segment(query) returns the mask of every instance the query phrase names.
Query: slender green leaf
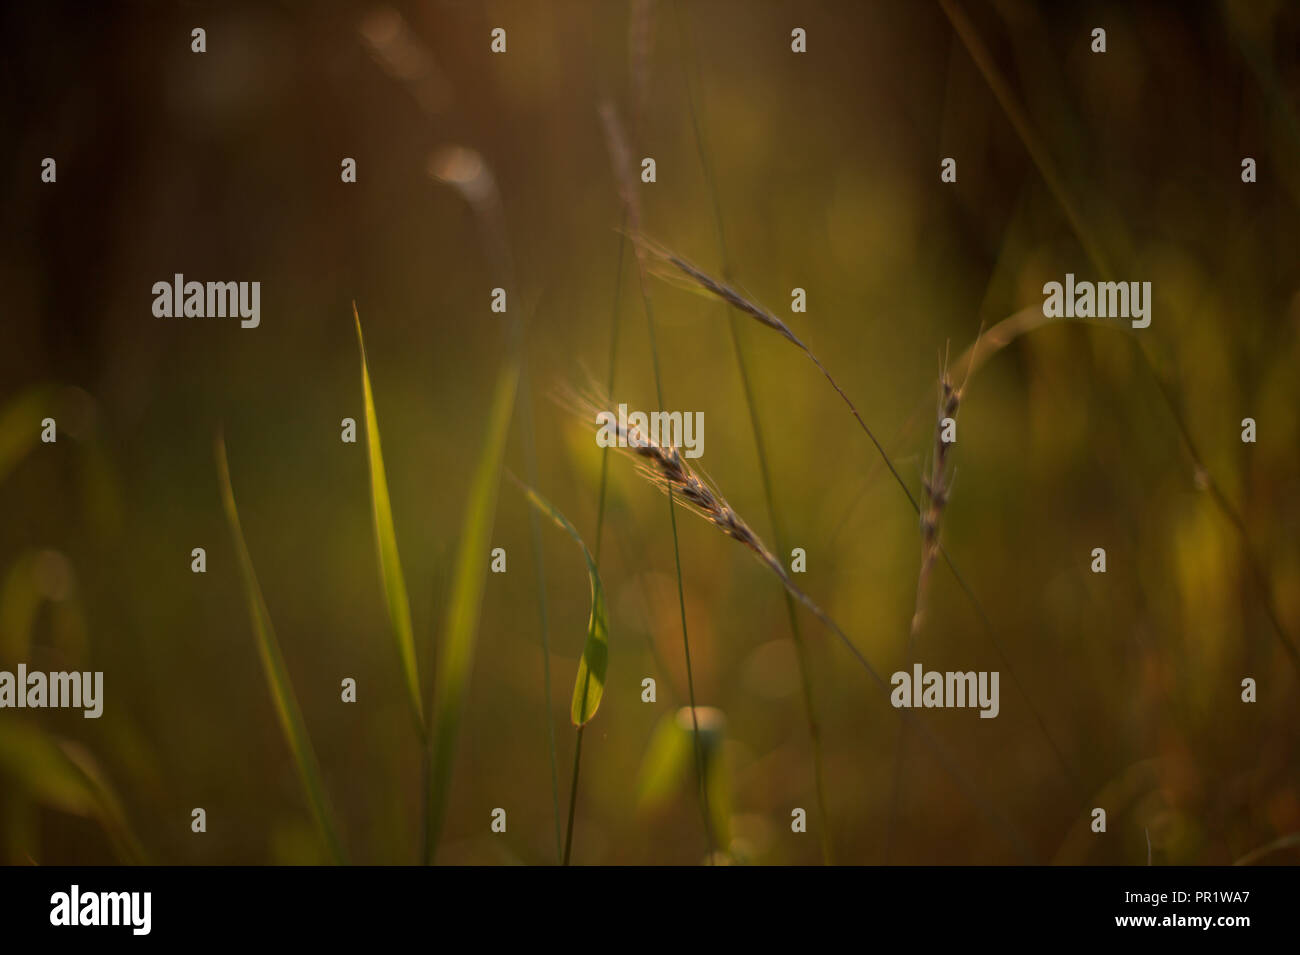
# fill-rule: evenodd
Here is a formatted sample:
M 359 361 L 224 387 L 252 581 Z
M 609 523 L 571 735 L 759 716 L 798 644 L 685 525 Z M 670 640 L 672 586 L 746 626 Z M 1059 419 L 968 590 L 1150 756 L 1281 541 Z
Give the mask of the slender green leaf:
M 423 712 L 409 600 L 399 557 L 373 396 L 359 316 L 353 302 L 361 364 L 369 470 L 371 481 L 373 512 L 381 579 L 389 615 L 408 692 L 418 726 L 423 729 Z
M 581 548 L 587 565 L 592 597 L 592 604 L 584 650 L 578 670 L 571 707 L 571 720 L 575 726 L 582 726 L 591 720 L 600 704 L 606 679 L 608 652 L 608 613 L 605 593 L 594 559 L 575 528 L 557 509 L 532 488 L 521 485 L 526 496 L 533 505 L 572 537 Z
M 296 763 L 311 809 L 332 857 L 340 864 L 346 863 L 346 857 L 331 815 L 318 763 L 305 726 L 254 569 L 241 527 L 232 488 L 224 440 L 219 437 L 216 444 L 216 455 L 224 509 L 230 526 L 261 660 L 282 730 Z
M 486 428 L 486 439 L 475 469 L 454 568 L 444 634 L 436 671 L 430 768 L 431 778 L 426 829 L 425 860 L 433 861 L 450 792 L 451 777 L 460 718 L 473 661 L 488 562 L 488 548 L 495 515 L 499 480 L 520 371 L 520 353 L 516 347 L 510 353 L 498 376 Z

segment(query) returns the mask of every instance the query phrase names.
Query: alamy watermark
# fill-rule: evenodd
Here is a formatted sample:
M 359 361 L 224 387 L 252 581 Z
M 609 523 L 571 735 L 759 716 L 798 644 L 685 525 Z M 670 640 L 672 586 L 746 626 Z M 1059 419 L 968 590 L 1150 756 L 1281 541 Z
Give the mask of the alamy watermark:
M 151 930 L 151 891 L 114 892 L 82 892 L 77 884 L 72 884 L 68 892 L 57 892 L 51 895 L 50 925 L 55 926 L 128 926 L 136 936 L 148 935 Z
M 0 708 L 84 708 L 84 718 L 100 718 L 103 708 L 103 672 L 44 672 L 28 670 L 25 664 L 18 664 L 17 673 L 0 670 Z
M 1129 318 L 1133 328 L 1147 328 L 1151 321 L 1152 282 L 1094 282 L 1087 281 L 1076 282 L 1074 273 L 1066 273 L 1064 284 L 1054 281 L 1047 282 L 1043 287 L 1044 300 L 1042 310 L 1045 318 Z
M 996 718 L 1000 712 L 999 671 L 924 671 L 921 663 L 915 663 L 912 672 L 898 671 L 891 676 L 891 684 L 895 687 L 891 694 L 891 704 L 897 708 L 949 708 L 980 707 L 980 718 Z
M 616 418 L 613 412 L 603 410 L 596 413 L 595 421 L 599 428 L 596 435 L 597 444 L 601 447 L 645 447 L 645 440 L 664 448 L 680 448 L 685 458 L 699 458 L 703 453 L 703 412 L 627 412 L 627 404 L 619 403 Z
M 213 318 L 238 317 L 242 328 L 256 328 L 260 323 L 260 281 L 210 282 L 185 281 L 183 274 L 176 273 L 172 282 L 163 281 L 155 282 L 151 290 L 155 297 L 153 304 L 153 316 L 163 318 L 180 317 Z

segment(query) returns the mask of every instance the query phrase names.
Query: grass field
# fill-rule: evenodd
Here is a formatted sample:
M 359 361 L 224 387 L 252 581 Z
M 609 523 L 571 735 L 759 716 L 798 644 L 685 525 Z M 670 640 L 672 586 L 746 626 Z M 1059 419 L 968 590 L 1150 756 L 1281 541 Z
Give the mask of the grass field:
M 1285 4 L 1097 4 L 585 0 L 571 3 L 266 4 L 85 14 L 59 2 L 0 13 L 13 47 L 0 261 L 8 308 L 0 360 L 0 671 L 103 671 L 104 711 L 0 708 L 0 859 L 7 863 L 872 864 L 880 863 L 1295 864 L 1300 840 L 1300 58 L 1300 11 Z M 260 319 L 154 317 L 150 287 L 179 273 L 196 281 L 260 282 Z M 999 673 L 998 711 L 891 706 L 891 674 L 924 670 Z M 1044 315 L 1045 284 L 1150 282 L 1149 322 Z M 698 459 L 625 427 L 620 449 L 600 446 L 600 415 L 618 407 L 702 416 Z

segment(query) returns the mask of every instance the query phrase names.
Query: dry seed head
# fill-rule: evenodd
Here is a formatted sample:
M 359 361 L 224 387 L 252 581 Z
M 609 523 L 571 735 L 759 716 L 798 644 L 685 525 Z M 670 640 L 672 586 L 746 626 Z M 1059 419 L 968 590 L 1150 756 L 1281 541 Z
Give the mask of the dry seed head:
M 942 515 L 948 501 L 949 486 L 948 463 L 950 445 L 943 440 L 944 423 L 947 418 L 955 421 L 960 404 L 960 390 L 953 387 L 948 373 L 946 359 L 940 368 L 938 409 L 931 472 L 922 482 L 927 500 L 919 515 L 922 543 L 921 567 L 918 576 L 916 605 L 911 628 L 913 637 L 918 633 L 923 621 L 926 590 L 931 571 L 939 553 L 939 531 Z
M 702 288 L 754 318 L 764 325 L 778 332 L 802 349 L 807 348 L 783 321 L 730 286 L 713 278 L 659 243 L 642 234 L 635 237 L 638 247 L 661 263 L 670 265 L 687 276 Z
M 617 449 L 634 458 L 643 477 L 742 544 L 783 577 L 785 572 L 779 561 L 708 480 L 700 476 L 684 459 L 676 447 L 662 447 L 633 425 L 619 421 L 618 415 L 609 409 L 609 402 L 593 392 L 585 396 L 571 396 L 564 400 L 596 425 L 610 428 L 617 439 Z

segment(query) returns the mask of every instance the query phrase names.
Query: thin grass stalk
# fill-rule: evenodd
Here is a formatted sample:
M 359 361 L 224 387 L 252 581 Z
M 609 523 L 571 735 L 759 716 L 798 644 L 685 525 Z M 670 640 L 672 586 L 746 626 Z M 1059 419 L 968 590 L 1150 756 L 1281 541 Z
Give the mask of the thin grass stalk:
M 585 725 L 577 728 L 575 736 L 575 748 L 572 769 L 568 815 L 562 862 L 562 866 L 569 866 L 571 859 L 572 841 L 576 809 L 576 798 L 580 772 L 582 741 L 585 729 Z
M 1108 275 L 1110 271 L 1103 260 L 1100 244 L 1085 223 L 1076 206 L 1071 202 L 1062 179 L 1044 144 L 1035 131 L 1027 115 L 1018 102 L 1010 86 L 1000 74 L 990 53 L 980 40 L 971 22 L 959 5 L 951 0 L 940 0 L 941 7 L 1026 148 L 1052 194 L 1057 200 L 1088 255 Z
M 688 686 L 688 699 L 691 710 L 698 789 L 705 825 L 708 855 L 711 865 L 714 860 L 714 840 L 702 744 L 699 733 L 698 713 L 693 676 L 693 669 L 684 599 L 684 589 L 673 492 L 668 488 L 668 506 L 672 536 L 679 609 L 683 639 L 683 647 Z M 642 273 L 640 280 L 647 320 L 647 325 L 656 383 L 657 401 L 661 408 L 666 407 L 663 397 L 652 308 Z
M 619 317 L 618 313 L 621 294 L 624 255 L 626 246 L 626 237 L 621 227 L 613 304 L 611 308 L 611 324 L 610 345 L 606 383 L 606 394 L 614 394 L 614 389 L 619 333 Z M 602 551 L 603 532 L 607 492 L 608 465 L 610 454 L 610 449 L 604 449 L 602 456 L 594 547 L 594 555 L 598 568 Z M 623 226 L 626 227 L 626 209 L 623 215 Z
M 821 854 L 825 865 L 834 865 L 834 854 L 829 811 L 827 805 L 821 732 L 814 700 L 807 649 L 800 626 L 795 600 L 783 587 L 782 594 L 796 652 L 797 666 L 812 752 L 815 796 L 818 805 Z M 737 318 L 731 315 L 731 328 L 733 345 L 737 358 L 754 436 L 760 477 L 764 498 L 778 553 L 785 554 L 789 552 L 775 508 L 767 457 L 755 399 L 747 370 L 743 363 Z
M 607 380 L 609 393 L 613 392 L 615 376 L 619 327 L 618 312 L 621 291 L 624 255 L 626 244 L 626 238 L 620 229 L 619 249 L 614 298 L 611 310 L 611 337 Z M 584 725 L 577 727 L 571 782 L 567 824 L 562 857 L 562 865 L 566 866 L 570 864 L 581 756 L 581 748 Z M 596 524 L 594 561 L 598 569 L 600 563 L 607 492 L 609 449 L 604 449 L 602 456 Z M 628 213 L 624 210 L 624 226 Z M 584 686 L 584 709 L 586 688 Z
M 650 63 L 654 42 L 654 0 L 631 0 L 628 21 L 629 68 L 632 130 L 635 136 L 640 131 L 650 92 Z
M 634 238 L 639 288 L 647 320 L 647 328 L 659 407 L 665 408 L 652 305 L 646 280 L 646 264 L 641 245 L 641 225 L 640 208 L 631 174 L 631 154 L 613 105 L 605 103 L 600 110 L 613 166 L 624 204 L 624 219 Z M 669 488 L 668 500 L 682 629 L 684 654 L 688 683 L 688 698 L 691 709 L 698 792 L 703 816 L 710 864 L 714 861 L 714 841 L 698 722 L 680 558 L 680 549 L 675 516 L 674 497 Z
M 557 863 L 561 858 L 561 819 L 559 799 L 558 768 L 552 697 L 549 639 L 549 618 L 540 522 L 536 513 L 530 507 L 530 540 L 535 570 L 543 667 L 545 723 L 547 737 Z M 528 482 L 535 487 L 539 484 L 538 478 L 531 395 L 528 384 L 526 364 L 521 364 L 520 398 L 523 416 L 522 427 Z
M 571 720 L 580 732 L 595 715 L 602 699 L 607 676 L 609 629 L 608 601 L 594 558 L 574 526 L 533 488 L 521 482 L 511 474 L 512 479 L 524 494 L 531 506 L 567 533 L 581 548 L 587 567 L 592 598 L 592 607 L 571 706 Z M 580 736 L 570 803 L 570 823 L 561 861 L 566 866 L 571 856 L 572 836 L 572 814 L 576 801 L 577 768 L 580 764 Z
M 566 867 L 570 865 L 571 859 L 572 843 L 576 810 L 576 800 L 580 769 L 582 741 L 587 723 L 577 725 L 575 737 L 575 752 L 572 771 L 568 817 L 563 856 L 562 865 Z M 585 711 L 587 705 L 590 682 L 589 673 L 584 680 L 581 695 L 580 709 Z
M 782 587 L 782 594 L 796 652 L 796 660 L 812 751 L 814 785 L 819 821 L 819 840 L 823 863 L 833 865 L 833 842 L 825 792 L 824 769 L 820 729 L 815 707 L 806 646 L 803 639 L 793 598 Z M 765 504 L 778 554 L 788 553 L 776 509 L 759 412 L 741 342 L 740 321 L 734 313 L 728 313 L 731 340 L 753 433 Z M 691 71 L 687 70 L 685 84 L 697 151 L 710 196 L 725 281 L 731 281 L 731 262 L 722 215 L 720 194 L 693 89 Z M 679 30 L 687 50 L 686 61 L 698 70 L 698 63 L 679 1 L 674 7 Z M 607 393 L 613 394 L 612 384 Z
M 690 277 L 700 286 L 780 334 L 804 353 L 837 393 L 874 446 L 896 481 L 919 514 L 920 506 L 885 450 L 850 398 L 816 355 L 787 325 L 771 313 L 755 304 L 726 283 L 715 279 L 658 243 L 642 235 L 636 235 L 637 247 L 659 261 L 670 265 Z

